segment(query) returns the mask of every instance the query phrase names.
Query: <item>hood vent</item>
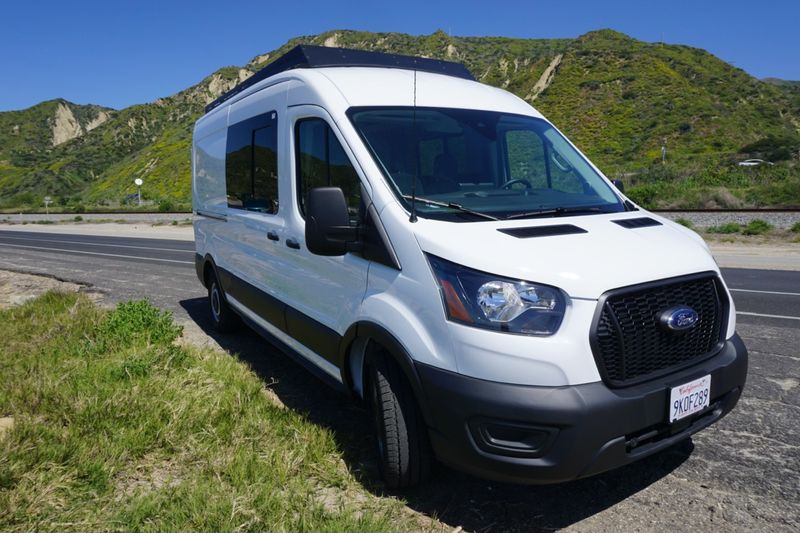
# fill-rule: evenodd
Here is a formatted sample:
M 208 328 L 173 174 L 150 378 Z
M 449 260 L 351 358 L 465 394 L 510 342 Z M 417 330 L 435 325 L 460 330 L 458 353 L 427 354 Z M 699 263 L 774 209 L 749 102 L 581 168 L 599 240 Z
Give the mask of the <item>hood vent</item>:
M 662 225 L 662 223 L 654 219 L 647 217 L 642 217 L 638 218 L 634 218 L 615 220 L 611 221 L 625 228 L 630 229 L 635 229 L 654 226 L 658 226 Z
M 531 227 L 498 229 L 499 232 L 504 233 L 517 238 L 525 238 L 544 237 L 562 235 L 588 233 L 586 230 L 576 226 L 567 224 L 560 225 L 538 226 Z

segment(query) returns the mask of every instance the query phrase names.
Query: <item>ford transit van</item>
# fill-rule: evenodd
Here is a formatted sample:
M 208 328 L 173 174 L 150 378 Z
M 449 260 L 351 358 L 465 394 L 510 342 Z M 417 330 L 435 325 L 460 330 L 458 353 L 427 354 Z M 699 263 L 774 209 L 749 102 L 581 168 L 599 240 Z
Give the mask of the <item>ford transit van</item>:
M 540 113 L 511 93 L 476 82 L 463 64 L 353 50 L 299 46 L 210 104 L 195 126 L 193 140 L 193 196 L 197 275 L 208 291 L 210 316 L 216 328 L 226 333 L 242 320 L 324 380 L 364 401 L 371 408 L 380 473 L 389 488 L 409 487 L 427 479 L 433 459 L 485 478 L 525 483 L 554 483 L 594 475 L 665 449 L 718 421 L 736 405 L 746 380 L 747 351 L 735 331 L 735 306 L 705 242 L 696 233 L 637 206 Z

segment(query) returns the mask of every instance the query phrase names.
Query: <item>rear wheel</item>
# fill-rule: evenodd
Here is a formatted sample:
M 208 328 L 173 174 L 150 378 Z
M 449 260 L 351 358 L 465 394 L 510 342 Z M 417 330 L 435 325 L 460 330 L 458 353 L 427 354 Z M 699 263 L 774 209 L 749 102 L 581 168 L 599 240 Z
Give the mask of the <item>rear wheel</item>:
M 368 369 L 368 392 L 376 436 L 379 469 L 383 480 L 388 488 L 399 489 L 411 487 L 426 481 L 430 476 L 431 456 L 427 430 L 409 384 L 404 375 L 396 363 L 384 354 L 378 353 L 370 358 Z
M 240 318 L 228 304 L 215 273 L 211 272 L 207 280 L 209 309 L 213 326 L 218 332 L 227 333 L 235 331 L 240 324 Z

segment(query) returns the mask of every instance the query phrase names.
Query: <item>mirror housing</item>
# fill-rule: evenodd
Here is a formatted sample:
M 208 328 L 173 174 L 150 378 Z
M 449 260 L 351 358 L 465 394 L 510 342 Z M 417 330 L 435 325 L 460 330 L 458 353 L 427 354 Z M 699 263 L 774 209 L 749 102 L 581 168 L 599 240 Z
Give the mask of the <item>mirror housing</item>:
M 624 193 L 624 183 L 621 179 L 616 179 L 612 181 L 614 185 L 620 192 Z
M 350 225 L 349 212 L 342 189 L 337 187 L 319 187 L 310 190 L 306 206 L 306 214 L 305 237 L 306 246 L 311 253 L 324 256 L 340 256 L 350 251 L 358 251 L 360 247 L 358 228 Z

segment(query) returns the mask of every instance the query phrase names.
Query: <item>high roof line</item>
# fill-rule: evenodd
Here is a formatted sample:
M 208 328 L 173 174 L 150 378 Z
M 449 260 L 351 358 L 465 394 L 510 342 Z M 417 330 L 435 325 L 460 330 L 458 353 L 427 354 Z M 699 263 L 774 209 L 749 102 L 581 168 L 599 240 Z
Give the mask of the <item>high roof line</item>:
M 297 45 L 286 53 L 206 106 L 205 111 L 209 112 L 234 96 L 261 81 L 282 72 L 297 68 L 352 67 L 374 67 L 413 70 L 440 74 L 474 81 L 475 79 L 468 69 L 461 63 L 411 56 L 342 48 L 335 48 L 312 45 Z

